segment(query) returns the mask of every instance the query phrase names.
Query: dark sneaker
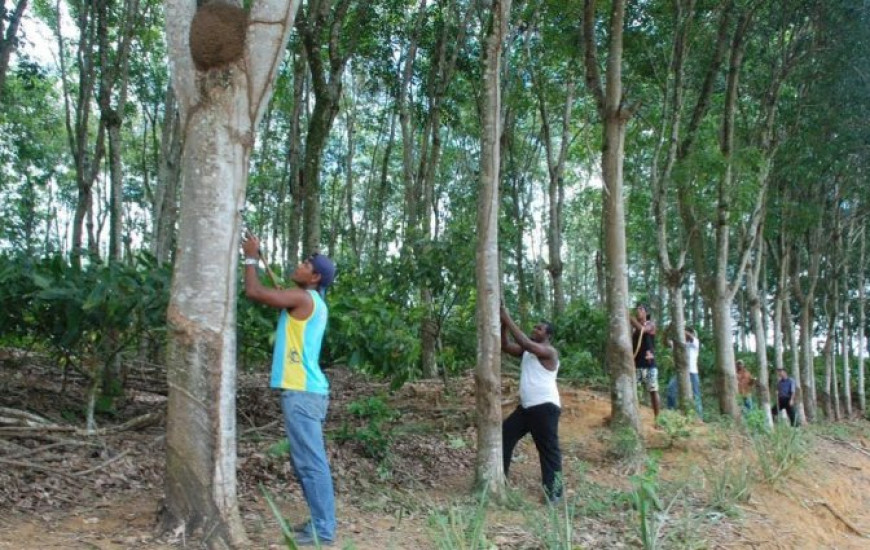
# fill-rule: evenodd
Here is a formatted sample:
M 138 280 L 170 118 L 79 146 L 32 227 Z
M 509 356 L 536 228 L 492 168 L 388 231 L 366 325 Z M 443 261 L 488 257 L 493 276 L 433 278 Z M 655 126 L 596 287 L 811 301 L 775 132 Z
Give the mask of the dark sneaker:
M 317 548 L 322 547 L 331 547 L 334 545 L 334 541 L 321 538 L 315 539 L 312 534 L 305 532 L 297 533 L 294 541 L 298 547 L 313 547 Z
M 290 528 L 292 533 L 297 534 L 305 533 L 309 531 L 310 519 L 305 521 L 294 525 Z

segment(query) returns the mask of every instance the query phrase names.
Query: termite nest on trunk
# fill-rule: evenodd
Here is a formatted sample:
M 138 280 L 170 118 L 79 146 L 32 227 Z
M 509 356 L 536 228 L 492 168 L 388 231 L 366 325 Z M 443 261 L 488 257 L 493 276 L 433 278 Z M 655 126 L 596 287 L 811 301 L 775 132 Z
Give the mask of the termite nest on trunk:
M 198 8 L 191 23 L 189 38 L 190 51 L 195 67 L 200 71 L 206 71 L 225 66 L 238 60 L 243 57 L 248 16 L 246 11 L 239 6 L 227 3 L 222 0 L 217 0 L 203 4 Z

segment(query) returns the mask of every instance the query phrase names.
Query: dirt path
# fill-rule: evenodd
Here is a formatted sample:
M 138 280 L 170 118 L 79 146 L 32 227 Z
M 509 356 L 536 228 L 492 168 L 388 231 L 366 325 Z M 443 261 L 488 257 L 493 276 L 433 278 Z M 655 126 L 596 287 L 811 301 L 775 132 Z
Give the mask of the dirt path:
M 671 510 L 673 540 L 686 541 L 666 548 L 693 547 L 763 549 L 870 548 L 870 453 L 867 440 L 813 437 L 814 449 L 803 465 L 772 486 L 757 484 L 733 517 L 713 514 L 696 504 L 709 486 L 700 472 L 725 461 L 738 459 L 748 450 L 725 438 L 711 425 L 693 425 L 690 436 L 670 446 L 664 433 L 650 430 L 644 437 L 658 457 L 661 483 L 681 483 L 695 475 L 696 483 L 684 491 L 686 502 Z M 386 400 L 402 417 L 394 426 L 390 467 L 378 469 L 377 462 L 363 457 L 354 442 L 330 443 L 338 496 L 340 548 L 375 550 L 433 549 L 432 518 L 461 503 L 473 504 L 470 492 L 474 459 L 474 431 L 469 411 L 473 410 L 473 381 L 464 378 L 445 393 L 439 383 L 410 385 Z M 82 472 L 90 462 L 107 463 L 104 453 L 125 454 L 72 487 L 50 475 L 13 469 L 0 472 L 0 488 L 8 500 L 0 502 L 0 549 L 175 549 L 191 545 L 180 534 L 155 534 L 156 511 L 162 494 L 161 426 L 102 440 L 103 451 L 72 450 L 56 467 Z M 631 488 L 628 470 L 608 456 L 606 420 L 611 409 L 607 396 L 589 390 L 564 387 L 561 433 L 569 498 L 584 512 L 574 517 L 575 543 L 584 548 L 639 548 L 634 511 L 618 496 Z M 253 548 L 282 549 L 278 526 L 257 487 L 261 483 L 270 489 L 285 517 L 293 522 L 304 517 L 306 508 L 284 458 L 270 456 L 270 448 L 282 435 L 273 398 L 253 378 L 240 386 L 239 482 L 242 513 Z M 512 492 L 524 496 L 522 507 L 492 507 L 487 514 L 487 538 L 494 547 L 505 550 L 542 548 L 536 529 L 548 511 L 540 502 L 539 471 L 535 449 L 529 440 L 518 445 L 511 481 Z M 347 404 L 364 396 L 386 395 L 383 384 L 372 384 L 344 371 L 334 372 L 334 414 L 328 429 L 333 435 L 348 418 L 341 415 Z M 28 411 L 51 406 L 28 393 L 23 396 Z M 515 384 L 505 383 L 505 410 L 512 409 Z M 650 412 L 643 410 L 645 426 L 652 425 Z M 604 512 L 596 511 L 594 499 L 601 499 Z M 864 433 L 863 422 L 854 431 Z

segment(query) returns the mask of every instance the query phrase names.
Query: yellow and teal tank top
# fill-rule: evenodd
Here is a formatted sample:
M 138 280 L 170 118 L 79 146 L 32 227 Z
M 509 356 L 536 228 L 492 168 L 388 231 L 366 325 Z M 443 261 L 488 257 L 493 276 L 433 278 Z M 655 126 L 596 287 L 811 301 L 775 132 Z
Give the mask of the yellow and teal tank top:
M 313 303 L 313 310 L 306 319 L 294 319 L 285 308 L 281 311 L 275 341 L 270 386 L 275 389 L 304 391 L 322 394 L 329 394 L 329 384 L 319 365 L 319 357 L 328 317 L 328 309 L 321 295 L 317 291 L 309 290 Z

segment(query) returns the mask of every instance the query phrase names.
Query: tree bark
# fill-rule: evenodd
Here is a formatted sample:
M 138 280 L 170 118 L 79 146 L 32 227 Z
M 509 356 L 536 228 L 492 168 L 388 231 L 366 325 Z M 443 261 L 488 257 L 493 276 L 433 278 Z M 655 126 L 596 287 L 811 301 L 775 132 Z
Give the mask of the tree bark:
M 302 38 L 305 56 L 309 67 L 315 101 L 309 122 L 305 142 L 302 183 L 304 193 L 302 239 L 304 256 L 319 250 L 321 246 L 321 217 L 320 172 L 322 156 L 332 125 L 337 114 L 343 87 L 341 77 L 350 57 L 355 50 L 362 32 L 359 28 L 345 40 L 343 32 L 351 17 L 350 0 L 314 0 L 308 3 L 304 12 L 300 12 L 296 26 Z M 354 25 L 358 27 L 365 24 L 371 11 L 370 3 L 360 3 Z
M 18 43 L 18 32 L 23 15 L 29 0 L 19 0 L 14 5 L 14 9 L 7 11 L 6 6 L 6 0 L 4 0 L 0 6 L 0 98 L 2 98 L 3 91 L 5 88 L 5 82 L 11 55 Z
M 96 49 L 99 42 L 98 27 L 94 14 L 104 0 L 98 2 L 84 2 L 77 13 L 75 23 L 80 34 L 75 64 L 79 82 L 71 85 L 67 58 L 64 52 L 63 20 L 59 2 L 57 6 L 55 35 L 58 41 L 58 54 L 65 111 L 65 123 L 68 141 L 74 165 L 77 189 L 76 207 L 73 215 L 71 253 L 73 265 L 80 266 L 87 223 L 88 248 L 91 254 L 97 254 L 92 215 L 93 187 L 105 153 L 105 119 L 100 119 L 91 151 L 91 110 L 97 79 Z
M 790 315 L 786 315 L 783 321 L 783 330 L 785 342 L 790 352 L 791 358 L 791 377 L 796 381 L 795 405 L 796 413 L 796 417 L 798 425 L 804 425 L 807 421 L 804 405 L 803 394 L 806 393 L 806 387 L 802 382 L 802 376 L 800 360 L 800 346 L 794 334 L 794 324 Z M 785 301 L 786 311 L 790 310 L 788 300 Z
M 543 79 L 534 68 L 535 60 L 530 59 L 530 68 L 539 110 L 541 115 L 541 130 L 546 156 L 548 179 L 548 216 L 547 237 L 549 261 L 547 267 L 551 277 L 553 298 L 552 307 L 554 318 L 558 319 L 565 310 L 565 293 L 563 287 L 563 278 L 564 264 L 561 254 L 563 225 L 564 174 L 570 140 L 570 126 L 574 99 L 575 85 L 572 75 L 569 75 L 565 87 L 564 105 L 561 113 L 559 143 L 557 151 L 553 139 L 549 111 L 546 99 L 546 91 Z
M 287 246 L 285 262 L 285 266 L 295 266 L 300 258 L 300 249 L 302 214 L 304 199 L 304 170 L 300 168 L 302 161 L 301 135 L 302 115 L 305 111 L 306 99 L 305 91 L 307 79 L 305 57 L 300 53 L 294 50 L 293 57 L 293 106 L 289 139 L 289 149 L 287 154 L 289 171 L 288 178 L 288 185 L 291 203 L 291 211 L 287 218 Z
M 733 283 L 729 284 L 729 274 L 734 266 L 729 266 L 730 234 L 730 197 L 734 184 L 734 132 L 738 93 L 738 85 L 743 63 L 746 35 L 752 19 L 752 11 L 741 14 L 732 38 L 731 51 L 725 89 L 724 110 L 722 118 L 720 150 L 725 162 L 725 172 L 719 180 L 715 227 L 715 267 L 713 281 L 707 285 L 708 300 L 712 305 L 712 316 L 717 366 L 719 371 L 720 390 L 719 395 L 720 411 L 736 420 L 742 413 L 737 401 L 737 387 L 732 330 L 731 306 L 747 264 L 748 257 L 757 235 L 757 229 L 762 218 L 766 187 L 766 180 L 760 183 L 755 209 L 750 218 L 750 223 L 744 234 L 747 238 L 743 244 Z
M 611 411 L 611 427 L 616 430 L 626 427 L 639 434 L 640 428 L 635 372 L 627 312 L 629 307 L 628 292 L 623 179 L 624 144 L 626 127 L 631 114 L 630 110 L 622 104 L 622 65 L 625 0 L 616 0 L 611 4 L 605 83 L 603 89 L 598 68 L 594 32 L 596 0 L 585 0 L 583 30 L 585 73 L 587 86 L 591 91 L 604 124 L 602 150 L 602 172 L 604 183 L 602 195 L 603 216 L 605 293 L 608 324 L 607 346 L 605 356 L 610 375 Z
M 800 369 L 803 386 L 803 403 L 807 421 L 811 422 L 815 420 L 815 405 L 816 401 L 815 382 L 813 363 L 812 336 L 813 317 L 812 313 L 815 297 L 815 290 L 819 275 L 819 266 L 822 254 L 822 237 L 823 225 L 820 218 L 815 226 L 807 230 L 807 244 L 808 264 L 804 271 L 799 258 L 800 252 L 797 248 L 793 249 L 792 258 L 792 293 L 797 301 L 800 308 L 799 316 L 800 334 Z M 806 285 L 801 285 L 801 279 L 804 275 L 806 279 Z
M 847 297 L 843 301 L 842 324 L 842 359 L 843 413 L 847 419 L 851 419 L 852 415 L 851 382 L 850 362 L 851 340 L 850 325 L 851 321 L 850 308 L 850 290 L 849 286 L 850 268 L 849 258 L 850 254 L 850 243 L 854 234 L 854 218 L 850 218 L 848 229 L 845 234 L 841 245 L 842 271 L 842 286 Z
M 498 500 L 504 499 L 505 491 L 505 478 L 502 453 L 501 404 L 500 326 L 499 309 L 501 294 L 498 241 L 499 190 L 502 122 L 501 117 L 501 63 L 504 43 L 510 16 L 511 0 L 493 0 L 489 5 L 488 20 L 484 22 L 487 29 L 483 52 L 481 112 L 481 142 L 480 187 L 477 214 L 478 239 L 476 248 L 477 306 L 477 364 L 475 372 L 477 425 L 478 431 L 476 469 L 476 485 Z
M 194 69 L 187 39 L 196 4 L 185 0 L 166 1 L 166 28 L 172 73 L 184 135 L 182 170 L 184 180 L 178 254 L 174 271 L 168 315 L 169 335 L 168 370 L 169 395 L 167 423 L 164 528 L 182 526 L 189 534 L 200 527 L 204 534 L 203 544 L 211 548 L 235 548 L 249 545 L 239 512 L 236 490 L 236 326 L 237 253 L 249 160 L 257 126 L 269 100 L 278 65 L 288 39 L 299 1 L 255 0 L 250 9 L 243 58 L 227 66 L 205 72 Z
M 129 75 L 129 53 L 132 41 L 137 32 L 137 26 L 139 19 L 139 0 L 125 0 L 124 4 L 118 44 L 109 44 L 104 30 L 100 32 L 101 41 L 99 45 L 102 69 L 101 73 L 100 102 L 101 118 L 105 119 L 109 149 L 109 161 L 111 185 L 110 198 L 110 218 L 109 259 L 116 261 L 121 261 L 123 249 L 123 176 L 121 129 L 127 100 Z M 108 25 L 108 5 L 100 15 L 100 27 Z M 117 89 L 117 105 L 112 106 L 112 99 Z M 110 52 L 113 56 L 110 62 Z
M 858 291 L 858 328 L 857 335 L 858 339 L 857 390 L 860 411 L 866 416 L 865 367 L 867 338 L 866 325 L 866 315 L 865 311 L 866 303 L 866 291 L 865 287 L 866 281 L 866 228 L 862 225 L 859 235 Z
M 760 407 L 765 417 L 765 424 L 769 430 L 773 428 L 773 420 L 771 412 L 770 381 L 767 353 L 767 335 L 764 324 L 763 305 L 766 297 L 764 292 L 759 287 L 763 280 L 765 251 L 765 241 L 761 238 L 757 239 L 758 246 L 752 266 L 747 272 L 747 278 L 746 287 L 749 303 L 752 328 L 756 345 L 756 355 L 758 363 L 757 382 L 756 386 L 759 394 Z M 780 364 L 782 359 L 780 350 L 779 355 Z M 763 228 L 759 228 L 759 232 L 763 234 Z
M 181 173 L 181 160 L 183 131 L 180 122 L 175 93 L 170 82 L 167 88 L 164 104 L 157 177 L 158 181 L 154 204 L 154 234 L 152 244 L 152 251 L 159 266 L 170 260 L 174 246 L 178 213 L 178 201 Z

